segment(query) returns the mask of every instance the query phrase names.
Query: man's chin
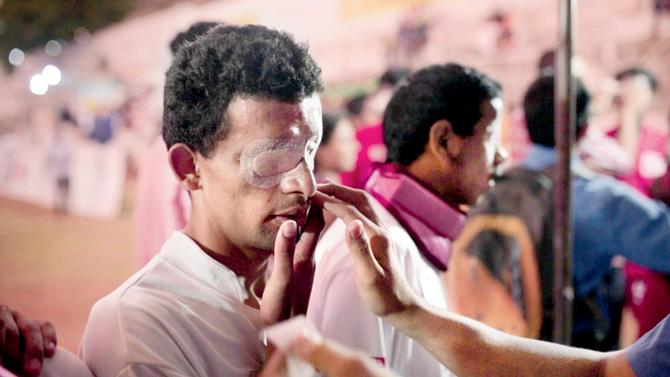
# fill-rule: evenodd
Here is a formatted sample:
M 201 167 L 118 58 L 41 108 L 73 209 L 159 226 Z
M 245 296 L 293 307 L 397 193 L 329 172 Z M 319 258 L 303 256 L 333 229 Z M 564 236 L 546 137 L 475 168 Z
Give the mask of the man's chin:
M 260 231 L 257 247 L 258 249 L 271 254 L 274 252 L 274 245 L 279 228 L 281 223 L 278 224 L 274 222 L 266 222 L 261 225 L 261 233 Z

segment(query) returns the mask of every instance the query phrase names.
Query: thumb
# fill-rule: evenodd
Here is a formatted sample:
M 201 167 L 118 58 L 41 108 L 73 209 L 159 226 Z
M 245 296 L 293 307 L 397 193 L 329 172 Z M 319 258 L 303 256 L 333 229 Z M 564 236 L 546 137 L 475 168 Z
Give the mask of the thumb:
M 290 220 L 281 224 L 275 240 L 272 270 L 262 295 L 261 306 L 260 311 L 263 318 L 268 324 L 275 323 L 280 320 L 286 318 L 290 312 L 290 302 L 288 288 L 292 272 L 292 256 L 295 245 L 295 238 L 297 231 L 297 225 L 294 221 Z
M 297 226 L 296 222 L 292 220 L 288 220 L 281 224 L 276 236 L 274 247 L 272 272 L 270 279 L 275 279 L 279 278 L 287 282 L 290 277 L 292 268 L 292 256 L 295 246 L 297 230 Z

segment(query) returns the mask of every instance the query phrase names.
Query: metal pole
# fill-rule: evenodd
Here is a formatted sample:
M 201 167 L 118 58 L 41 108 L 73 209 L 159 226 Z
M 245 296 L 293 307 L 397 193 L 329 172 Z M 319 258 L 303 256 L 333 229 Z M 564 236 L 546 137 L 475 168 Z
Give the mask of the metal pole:
M 556 57 L 555 84 L 555 134 L 557 161 L 554 169 L 555 179 L 554 206 L 554 237 L 553 242 L 554 260 L 553 283 L 554 310 L 553 323 L 553 341 L 564 344 L 570 344 L 572 332 L 572 303 L 574 294 L 573 287 L 572 264 L 572 226 L 571 189 L 571 157 L 573 144 L 575 137 L 575 102 L 573 74 L 572 70 L 573 40 L 574 0 L 559 0 L 560 4 L 559 23 L 560 42 Z

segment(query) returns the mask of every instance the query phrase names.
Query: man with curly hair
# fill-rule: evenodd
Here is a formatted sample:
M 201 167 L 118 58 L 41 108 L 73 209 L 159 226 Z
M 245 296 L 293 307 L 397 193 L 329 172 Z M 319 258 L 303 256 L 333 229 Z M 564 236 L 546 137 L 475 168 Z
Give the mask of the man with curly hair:
M 250 376 L 260 371 L 265 355 L 265 347 L 258 334 L 264 326 L 305 311 L 313 272 L 312 253 L 322 226 L 322 217 L 319 208 L 310 209 L 310 198 L 317 189 L 312 171 L 315 152 L 321 138 L 321 109 L 318 94 L 322 89 L 319 69 L 304 46 L 298 44 L 287 34 L 259 26 L 217 26 L 204 35 L 180 48 L 166 75 L 163 134 L 172 170 L 191 197 L 191 215 L 184 230 L 173 233 L 156 257 L 113 292 L 96 303 L 91 312 L 80 349 L 81 356 L 97 376 Z M 274 254 L 273 270 L 267 279 L 267 260 Z

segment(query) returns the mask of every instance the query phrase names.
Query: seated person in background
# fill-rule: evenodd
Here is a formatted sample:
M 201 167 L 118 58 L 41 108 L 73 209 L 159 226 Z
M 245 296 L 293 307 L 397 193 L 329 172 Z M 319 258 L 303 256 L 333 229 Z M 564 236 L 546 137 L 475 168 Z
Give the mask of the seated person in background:
M 526 160 L 519 166 L 512 168 L 501 177 L 493 190 L 486 194 L 472 211 L 462 234 L 493 230 L 503 235 L 512 235 L 518 242 L 508 244 L 520 250 L 494 248 L 473 250 L 465 245 L 454 248 L 454 262 L 491 277 L 508 277 L 499 280 L 498 284 L 506 288 L 507 294 L 529 321 L 531 332 L 518 332 L 550 341 L 552 324 L 552 263 L 553 182 L 551 173 L 556 160 L 554 145 L 554 75 L 548 74 L 537 79 L 529 88 L 524 99 L 524 108 L 529 135 L 533 144 Z M 620 255 L 634 262 L 664 273 L 670 272 L 670 210 L 664 204 L 648 199 L 630 187 L 609 177 L 596 174 L 585 168 L 577 158 L 573 159 L 572 212 L 574 228 L 573 261 L 575 297 L 572 345 L 607 351 L 616 349 L 619 329 L 616 319 L 622 308 L 614 305 L 623 297 L 611 295 L 613 284 L 609 280 L 612 257 Z M 450 269 L 449 288 L 460 293 L 451 295 L 456 299 L 465 295 L 490 294 L 490 289 L 476 281 L 478 276 L 463 268 Z M 589 95 L 579 80 L 576 84 L 577 96 L 577 135 L 583 135 L 587 122 Z M 472 305 L 461 312 L 477 319 L 482 309 Z M 510 231 L 512 221 L 521 222 L 514 231 Z M 493 265 L 486 261 L 499 259 L 506 261 Z M 488 270 L 488 266 L 497 266 L 498 270 Z
M 322 141 L 316 153 L 315 162 L 315 174 L 317 181 L 323 182 L 327 179 L 333 182 L 340 183 L 341 179 L 340 175 L 344 172 L 351 171 L 355 166 L 358 153 L 360 149 L 360 145 L 355 136 L 355 130 L 350 120 L 341 113 L 332 113 L 324 112 L 322 117 L 323 131 Z
M 184 230 L 174 232 L 157 255 L 143 268 L 93 307 L 81 342 L 80 355 L 97 377 L 118 376 L 208 376 L 218 375 L 246 377 L 260 371 L 265 357 L 265 347 L 258 334 L 265 325 L 305 311 L 313 272 L 312 253 L 322 226 L 320 208 L 310 207 L 310 198 L 317 189 L 312 171 L 315 153 L 321 138 L 320 70 L 303 45 L 297 44 L 288 34 L 255 25 L 241 26 L 217 26 L 201 37 L 179 49 L 166 75 L 163 134 L 172 170 L 191 197 L 191 214 Z M 267 263 L 274 250 L 274 261 L 271 275 L 267 278 Z
M 366 190 L 376 198 L 370 202 L 388 227 L 391 239 L 398 253 L 404 277 L 409 281 L 412 290 L 435 306 L 446 309 L 445 293 L 439 275 L 446 267 L 452 242 L 460 231 L 466 216 L 458 209 L 461 204 L 473 205 L 480 194 L 488 189 L 495 167 L 502 161 L 498 141 L 502 103 L 500 85 L 477 70 L 455 64 L 433 65 L 418 71 L 393 96 L 384 114 L 384 140 L 389 152 L 389 163 L 378 168 L 367 183 Z M 323 334 L 347 345 L 358 348 L 400 374 L 415 377 L 449 375 L 448 371 L 416 343 L 370 313 L 356 292 L 354 267 L 345 244 L 343 222 L 337 220 L 324 234 L 317 248 L 317 265 L 312 296 L 307 316 Z

